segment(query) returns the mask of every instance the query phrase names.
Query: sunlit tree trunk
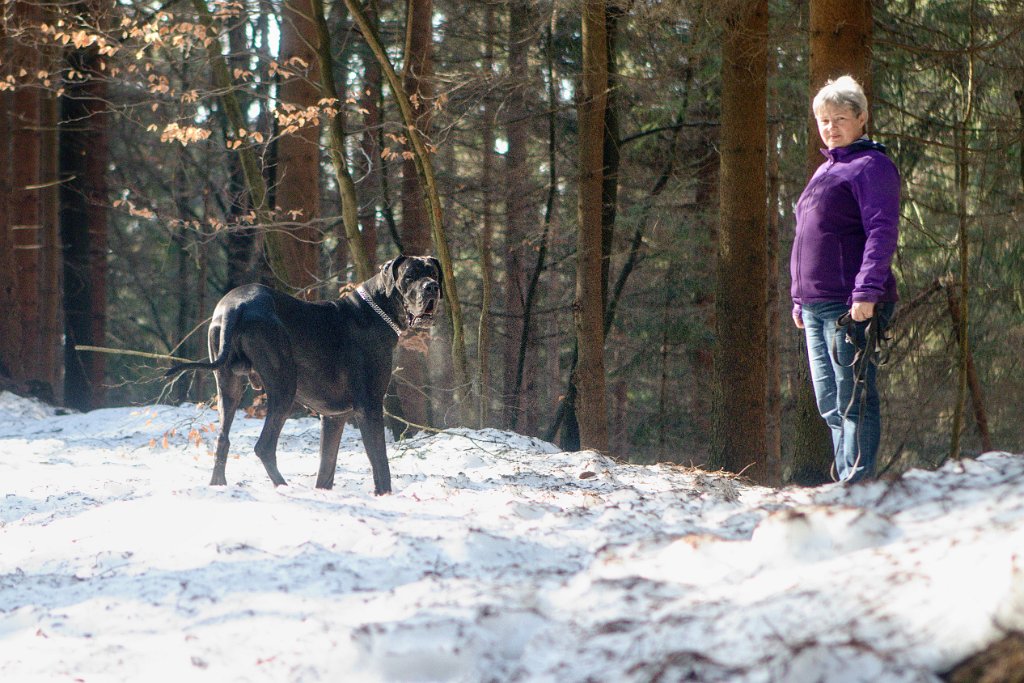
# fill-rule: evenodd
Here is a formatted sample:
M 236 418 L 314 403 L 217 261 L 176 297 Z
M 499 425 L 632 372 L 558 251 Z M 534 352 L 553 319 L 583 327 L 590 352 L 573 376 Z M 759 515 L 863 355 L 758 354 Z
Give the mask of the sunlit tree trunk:
M 873 18 L 871 0 L 810 0 L 809 6 L 810 42 L 810 92 L 811 98 L 830 79 L 845 75 L 851 75 L 862 85 L 868 97 L 869 105 L 872 101 L 871 60 Z M 809 139 L 808 159 L 811 172 L 817 168 L 823 158 L 818 151 L 821 147 L 816 125 L 810 113 L 810 97 L 808 101 Z
M 289 238 L 281 240 L 287 256 L 287 272 L 276 274 L 291 287 L 310 299 L 317 298 L 315 288 L 320 278 L 320 254 L 321 234 L 313 221 L 319 218 L 320 208 L 319 176 L 320 168 L 319 142 L 320 130 L 318 124 L 295 122 L 299 129 L 283 135 L 277 142 L 276 207 L 279 220 L 300 223 L 283 231 Z M 318 44 L 317 27 L 313 20 L 312 0 L 286 0 L 282 5 L 280 54 L 279 61 L 290 75 L 278 87 L 282 107 L 293 106 L 298 112 L 316 106 L 321 96 L 318 86 L 320 66 L 314 46 Z

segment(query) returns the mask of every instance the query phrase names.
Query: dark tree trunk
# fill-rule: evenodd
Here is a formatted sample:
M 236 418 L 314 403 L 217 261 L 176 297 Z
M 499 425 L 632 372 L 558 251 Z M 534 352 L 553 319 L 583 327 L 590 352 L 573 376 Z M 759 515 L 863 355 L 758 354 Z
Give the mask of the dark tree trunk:
M 739 5 L 727 15 L 723 42 L 720 212 L 716 293 L 715 434 L 710 467 L 743 472 L 762 485 L 778 484 L 780 463 L 769 450 L 767 411 L 768 370 L 765 349 L 769 339 L 767 305 L 768 277 L 766 169 L 766 86 L 768 18 L 767 0 L 757 0 Z
M 363 239 L 372 266 L 376 263 L 379 227 L 377 206 L 384 206 L 380 136 L 383 122 L 382 98 L 383 76 L 380 65 L 364 42 L 360 42 L 361 54 L 363 65 L 363 88 L 359 98 L 359 106 L 363 111 L 364 130 L 360 140 L 362 155 L 360 171 L 364 179 L 364 186 L 370 190 L 362 195 L 368 198 L 359 216 Z M 367 18 L 376 25 L 380 22 L 375 1 L 367 4 Z
M 245 178 L 240 158 L 236 155 L 230 155 L 228 159 L 229 171 L 229 191 L 232 201 L 229 211 L 230 222 L 234 227 L 226 234 L 225 247 L 227 259 L 227 271 L 225 291 L 253 282 L 257 279 L 255 271 L 254 256 L 256 240 L 255 231 L 250 228 L 242 227 L 239 220 L 250 208 L 247 195 Z M 248 54 L 246 30 L 247 22 L 239 20 L 229 31 L 230 63 L 233 73 L 237 70 L 244 72 L 248 66 Z M 267 39 L 268 8 L 262 8 L 260 23 L 263 41 Z M 245 88 L 239 88 L 238 96 L 242 101 L 243 108 L 248 109 L 248 100 Z
M 8 26 L 21 33 L 18 40 L 5 41 L 3 54 L 0 60 L 4 75 L 13 75 L 17 84 L 4 111 L 10 151 L 3 156 L 10 159 L 5 214 L 8 233 L 4 241 L 9 268 L 4 279 L 10 283 L 5 289 L 6 317 L 13 318 L 9 336 L 0 340 L 0 356 L 10 376 L 12 388 L 54 403 L 60 399 L 63 387 L 63 358 L 61 345 L 59 272 L 55 265 L 57 247 L 55 198 L 56 153 L 56 111 L 52 95 L 32 82 L 40 71 L 49 71 L 47 53 L 25 42 L 45 19 L 41 5 L 27 2 L 14 2 L 6 7 Z
M 481 258 L 481 309 L 478 327 L 478 395 L 477 426 L 482 427 L 490 426 L 491 390 L 490 346 L 492 342 L 491 327 L 492 323 L 491 308 L 493 300 L 494 278 L 493 249 L 494 215 L 492 208 L 494 199 L 493 184 L 496 153 L 494 149 L 495 143 L 496 108 L 494 98 L 488 93 L 483 102 L 484 112 L 481 133 L 481 232 L 479 245 Z M 485 10 L 485 29 L 486 41 L 484 59 L 484 71 L 488 79 L 494 76 L 494 57 L 496 26 L 496 15 L 494 5 L 488 4 Z
M 83 412 L 103 405 L 104 354 L 76 352 L 75 344 L 102 346 L 105 338 L 106 316 L 106 292 L 107 204 L 106 173 L 108 144 L 105 79 L 99 77 L 102 57 L 93 49 L 72 51 L 68 57 L 70 66 L 87 77 L 67 82 L 61 102 L 60 153 L 61 198 L 61 231 L 64 247 L 65 375 L 65 404 Z
M 529 125 L 527 118 L 527 93 L 531 83 L 528 71 L 528 56 L 531 39 L 530 4 L 524 0 L 514 0 L 509 5 L 508 72 L 510 87 L 505 106 L 505 129 L 508 142 L 504 176 L 505 201 L 504 288 L 505 335 L 503 346 L 503 410 L 502 425 L 508 429 L 516 428 L 522 409 L 521 385 L 522 379 L 519 373 L 525 370 L 525 365 L 519 363 L 520 352 L 528 343 L 529 332 L 525 327 L 524 313 L 526 292 L 525 261 L 527 234 L 530 228 L 530 189 L 528 165 Z
M 605 110 L 607 105 L 608 67 L 606 24 L 606 8 L 604 0 L 586 0 L 582 19 L 583 65 L 579 106 L 580 130 L 580 172 L 578 205 L 579 227 L 577 254 L 577 286 L 573 309 L 579 360 L 573 377 L 578 395 L 576 405 L 581 447 L 601 451 L 608 450 L 608 419 L 606 406 L 604 352 L 604 321 L 602 261 L 604 178 Z

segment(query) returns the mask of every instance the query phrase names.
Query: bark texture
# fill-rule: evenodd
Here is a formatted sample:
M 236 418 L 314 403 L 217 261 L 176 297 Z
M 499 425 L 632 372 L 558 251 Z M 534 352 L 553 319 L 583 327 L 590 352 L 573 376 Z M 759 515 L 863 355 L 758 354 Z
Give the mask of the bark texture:
M 579 360 L 573 376 L 577 392 L 576 411 L 581 448 L 608 451 L 609 439 L 605 389 L 603 284 L 602 275 L 602 247 L 605 121 L 608 84 L 608 64 L 606 26 L 606 6 L 604 0 L 587 0 L 584 5 L 582 22 L 583 64 L 579 109 L 580 129 L 579 157 L 580 171 L 578 203 L 579 226 L 578 230 L 576 295 L 573 308 Z
M 767 408 L 768 366 L 767 347 L 769 339 L 767 305 L 768 280 L 766 150 L 767 0 L 756 0 L 737 5 L 725 18 L 722 66 L 721 167 L 716 306 L 716 398 L 715 435 L 711 466 L 745 474 L 761 484 L 772 485 L 778 483 L 780 463 L 769 447 Z

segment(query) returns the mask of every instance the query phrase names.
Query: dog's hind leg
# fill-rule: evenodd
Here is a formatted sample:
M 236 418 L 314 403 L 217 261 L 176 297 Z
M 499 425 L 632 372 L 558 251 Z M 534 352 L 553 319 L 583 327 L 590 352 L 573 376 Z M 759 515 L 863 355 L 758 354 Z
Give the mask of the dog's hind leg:
M 291 398 L 273 397 L 268 392 L 268 409 L 263 428 L 254 449 L 264 466 L 274 486 L 280 486 L 288 484 L 280 472 L 277 465 L 276 450 L 280 434 L 292 408 L 294 393 Z
M 297 384 L 296 369 L 290 341 L 284 328 L 279 326 L 268 326 L 258 335 L 253 335 L 247 340 L 246 353 L 252 361 L 253 369 L 260 375 L 267 398 L 267 415 L 260 435 L 254 449 L 264 466 L 268 475 L 275 486 L 287 485 L 277 466 L 276 449 L 281 431 L 293 408 Z
M 210 485 L 215 486 L 223 486 L 227 484 L 225 470 L 230 443 L 229 434 L 234 417 L 240 403 L 244 387 L 242 378 L 233 374 L 228 370 L 219 370 L 214 373 L 218 389 L 218 407 L 221 423 L 221 428 L 217 443 L 214 469 Z
M 329 489 L 333 488 L 338 452 L 341 438 L 346 422 L 346 416 L 321 416 L 320 466 L 316 483 L 316 488 Z

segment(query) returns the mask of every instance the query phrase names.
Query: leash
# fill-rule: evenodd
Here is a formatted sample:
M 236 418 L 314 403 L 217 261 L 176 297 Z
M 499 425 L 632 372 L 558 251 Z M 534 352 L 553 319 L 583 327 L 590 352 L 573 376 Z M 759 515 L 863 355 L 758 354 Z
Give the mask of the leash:
M 884 332 L 879 329 L 879 316 L 875 315 L 869 319 L 864 331 L 865 340 L 863 347 L 856 342 L 856 323 L 848 311 L 836 321 L 836 333 L 833 337 L 831 351 L 832 361 L 839 367 L 853 367 L 854 386 L 850 401 L 842 414 L 843 421 L 848 420 L 848 415 L 854 404 L 859 390 L 860 398 L 857 433 L 857 455 L 848 475 L 843 481 L 852 478 L 856 472 L 862 455 L 861 434 L 867 398 L 866 387 L 866 377 L 870 365 L 880 366 L 888 363 L 888 352 L 885 344 L 888 340 Z M 838 337 L 841 330 L 846 341 L 856 348 L 853 360 L 848 366 L 840 361 L 838 351 Z M 839 481 L 835 464 L 833 460 L 830 475 L 833 481 Z
M 389 326 L 395 333 L 398 337 L 402 337 L 402 329 L 384 312 L 380 306 L 376 304 L 363 288 L 360 285 L 356 290 L 358 294 Z

